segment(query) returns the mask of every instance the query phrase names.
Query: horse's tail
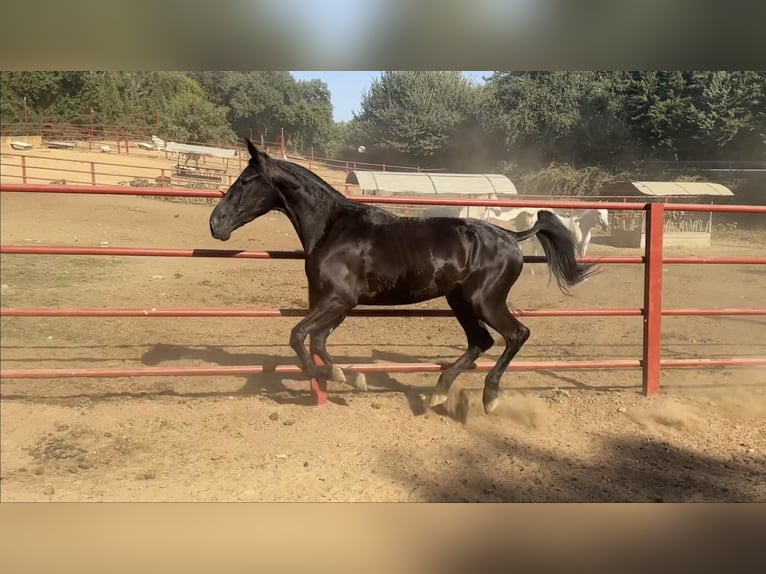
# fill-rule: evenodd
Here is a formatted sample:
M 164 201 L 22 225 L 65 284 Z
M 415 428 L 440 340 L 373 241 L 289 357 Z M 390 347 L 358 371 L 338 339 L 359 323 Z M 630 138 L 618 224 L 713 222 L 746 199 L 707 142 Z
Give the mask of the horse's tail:
M 537 221 L 530 229 L 520 232 L 512 232 L 517 241 L 523 241 L 531 237 L 536 236 L 542 246 L 551 271 L 556 280 L 559 287 L 564 293 L 568 293 L 568 288 L 580 283 L 589 277 L 599 272 L 598 268 L 589 264 L 578 263 L 576 259 L 576 241 L 570 232 L 552 212 L 546 210 L 542 210 L 537 212 Z

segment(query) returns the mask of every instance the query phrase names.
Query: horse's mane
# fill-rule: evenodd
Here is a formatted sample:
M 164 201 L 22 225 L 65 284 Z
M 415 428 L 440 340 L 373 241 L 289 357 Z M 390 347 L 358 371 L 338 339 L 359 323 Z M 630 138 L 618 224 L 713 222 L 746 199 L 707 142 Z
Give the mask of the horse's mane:
M 307 179 L 319 186 L 328 193 L 333 195 L 340 199 L 348 201 L 348 198 L 341 193 L 319 176 L 310 170 L 298 164 L 285 160 L 271 158 L 271 169 L 277 168 L 282 172 L 292 178 L 300 182 Z

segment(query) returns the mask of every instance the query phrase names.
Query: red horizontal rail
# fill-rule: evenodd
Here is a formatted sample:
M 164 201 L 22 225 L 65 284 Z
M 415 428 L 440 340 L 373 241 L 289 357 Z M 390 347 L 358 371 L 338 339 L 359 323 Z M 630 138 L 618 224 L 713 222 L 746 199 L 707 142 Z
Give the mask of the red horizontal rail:
M 27 164 L 26 167 L 27 170 L 32 169 L 42 171 L 49 171 L 71 173 L 98 176 L 123 177 L 130 178 L 141 178 L 156 177 L 153 175 L 136 175 L 135 171 L 129 173 L 127 172 L 120 173 L 115 171 L 109 172 L 105 172 L 88 169 L 79 169 L 31 165 Z M 164 168 L 149 166 L 121 166 L 124 167 L 129 167 L 135 170 L 142 170 L 152 172 L 159 174 L 163 171 L 172 171 L 172 167 Z M 36 177 L 31 179 L 48 179 L 46 178 Z M 12 175 L 9 177 L 24 177 L 19 175 L 14 176 Z M 94 162 L 97 165 L 107 165 Z M 30 175 L 26 177 L 30 180 Z M 90 162 L 82 162 L 85 163 L 92 163 Z
M 766 316 L 766 309 L 748 308 L 709 308 L 705 309 L 683 308 L 681 309 L 662 309 L 661 314 L 664 316 Z
M 0 371 L 0 379 L 118 378 L 127 377 L 170 376 L 216 376 L 265 374 L 269 373 L 282 374 L 302 374 L 302 368 L 296 365 L 280 365 L 272 367 L 254 366 L 226 366 L 204 367 L 92 369 L 60 369 L 18 370 L 12 369 Z M 510 364 L 507 371 L 629 369 L 641 368 L 642 360 L 618 360 L 544 361 L 515 362 Z M 398 373 L 437 372 L 445 369 L 448 365 L 425 363 L 414 363 L 337 364 L 338 367 L 354 372 L 369 373 Z M 678 368 L 696 368 L 750 366 L 766 366 L 766 357 L 744 358 L 700 359 L 661 359 L 661 367 L 669 369 Z M 492 362 L 479 362 L 473 370 L 483 372 L 491 370 L 496 365 Z
M 766 366 L 766 357 L 749 357 L 747 358 L 727 358 L 705 359 L 662 359 L 660 362 L 662 368 L 699 368 L 720 367 L 743 366 Z
M 0 183 L 0 192 L 62 193 L 69 194 L 153 196 L 189 197 L 221 198 L 223 193 L 219 191 L 190 189 L 170 189 L 97 185 L 81 186 L 54 184 L 30 184 Z
M 766 257 L 664 257 L 662 260 L 664 264 L 741 264 L 745 265 L 750 264 L 755 265 L 766 264 Z
M 83 378 L 113 378 L 143 376 L 201 376 L 246 375 L 272 373 L 281 374 L 302 374 L 302 368 L 297 365 L 280 365 L 272 367 L 255 365 L 249 366 L 183 367 L 175 368 L 74 369 L 6 370 L 0 371 L 0 379 Z M 513 371 L 603 369 L 601 368 L 620 369 L 640 368 L 641 364 L 640 360 L 612 360 L 608 361 L 569 361 L 547 362 L 515 362 L 507 369 Z M 383 363 L 350 365 L 336 364 L 342 368 L 353 372 L 372 373 L 395 373 L 436 372 L 446 369 L 445 364 L 425 363 Z M 493 362 L 476 363 L 475 371 L 489 371 L 495 366 Z
M 90 165 L 92 163 L 98 166 L 103 166 L 149 170 L 158 171 L 162 169 L 171 169 L 153 165 L 124 164 L 101 161 L 95 161 L 82 159 L 66 158 L 56 158 L 56 161 L 67 162 Z M 12 157 L 23 157 L 27 159 L 39 159 L 49 161 L 51 157 L 31 155 L 29 154 L 19 154 L 3 153 L 3 156 Z M 59 170 L 59 167 L 29 165 L 28 163 L 27 168 L 55 171 Z M 90 169 L 81 170 L 61 169 L 61 171 L 73 171 L 85 173 L 91 173 Z M 104 173 L 96 172 L 97 175 L 119 175 L 121 174 Z M 212 161 L 208 158 L 207 162 L 214 163 L 224 163 L 220 161 Z
M 255 308 L 251 309 L 218 309 L 214 308 L 198 309 L 171 308 L 167 309 L 147 308 L 126 308 L 120 309 L 98 308 L 55 309 L 51 308 L 0 308 L 0 316 L 5 317 L 260 317 L 293 317 L 304 316 L 308 313 L 306 309 Z M 534 309 L 513 311 L 514 315 L 526 317 L 568 317 L 627 316 L 641 316 L 642 309 L 622 308 L 611 309 Z M 348 316 L 367 317 L 453 317 L 454 313 L 447 309 L 365 309 L 352 310 Z M 736 315 L 738 310 L 732 310 Z M 766 314 L 765 309 L 762 314 Z
M 307 309 L 275 308 L 189 308 L 121 308 L 21 308 L 0 308 L 0 317 L 247 317 L 256 318 L 279 317 L 298 317 L 307 315 Z M 539 309 L 513 310 L 514 315 L 524 317 L 597 317 L 642 316 L 643 310 L 639 308 L 608 308 L 606 309 Z M 365 317 L 453 317 L 454 313 L 447 309 L 392 309 L 364 308 L 351 311 L 348 316 Z M 664 309 L 660 312 L 665 316 L 766 316 L 766 309 L 748 308 L 682 308 L 680 309 Z
M 111 256 L 146 256 L 224 258 L 275 259 L 303 259 L 305 254 L 301 251 L 254 251 L 203 249 L 180 249 L 85 247 L 30 246 L 20 245 L 1 245 L 0 254 L 31 254 L 54 255 L 88 255 Z
M 544 209 L 554 208 L 567 209 L 597 209 L 620 210 L 644 210 L 649 203 L 631 203 L 584 201 L 519 200 L 474 200 L 445 198 L 439 199 L 431 199 L 412 197 L 365 196 L 351 198 L 362 203 L 370 203 L 404 205 L 438 205 L 504 207 L 528 207 Z M 665 204 L 665 211 L 704 211 L 709 212 L 766 213 L 766 206 L 738 205 L 718 205 L 678 204 Z
M 649 203 L 629 202 L 566 201 L 534 200 L 474 200 L 451 198 L 442 198 L 436 199 L 416 197 L 357 196 L 348 198 L 361 203 L 404 205 L 432 205 L 517 207 L 581 209 L 644 210 Z M 25 192 L 87 194 L 105 194 L 151 196 L 202 197 L 219 198 L 223 192 L 207 190 L 183 190 L 133 187 L 127 188 L 116 186 L 78 186 L 51 184 L 31 184 L 1 183 L 0 192 Z M 741 205 L 673 204 L 664 204 L 665 211 L 696 211 L 711 212 L 766 213 L 766 206 Z
M 195 257 L 219 258 L 278 259 L 304 259 L 303 251 L 250 251 L 207 249 L 124 248 L 104 247 L 33 246 L 25 245 L 0 245 L 0 254 L 78 255 L 121 256 Z M 663 264 L 749 264 L 753 265 L 766 264 L 766 257 L 664 257 Z M 586 263 L 613 264 L 644 264 L 644 256 L 580 257 L 578 261 Z M 523 260 L 527 263 L 547 263 L 545 256 L 525 256 Z
M 304 259 L 304 251 L 251 251 L 202 249 L 129 248 L 95 247 L 40 246 L 19 245 L 1 245 L 0 254 L 74 255 L 125 256 L 191 257 L 269 259 Z M 578 261 L 593 263 L 643 263 L 643 257 L 589 257 L 577 259 Z M 524 261 L 530 263 L 546 263 L 545 256 L 525 256 Z

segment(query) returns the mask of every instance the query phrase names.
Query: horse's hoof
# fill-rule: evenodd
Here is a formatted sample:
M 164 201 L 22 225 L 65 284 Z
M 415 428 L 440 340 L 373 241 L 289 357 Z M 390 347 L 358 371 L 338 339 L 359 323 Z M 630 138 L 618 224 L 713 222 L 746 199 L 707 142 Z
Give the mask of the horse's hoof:
M 500 397 L 497 397 L 485 403 L 484 404 L 484 412 L 489 415 L 495 410 L 500 403 Z
M 429 397 L 427 404 L 430 408 L 432 408 L 447 402 L 448 398 L 447 394 L 435 393 Z
M 329 372 L 328 379 L 335 381 L 342 382 L 346 382 L 346 376 L 342 369 L 336 366 L 331 366 Z
M 484 410 L 487 415 L 491 414 L 497 407 L 500 401 L 499 397 L 495 397 L 487 402 L 484 402 Z
M 352 372 L 350 371 L 346 373 L 348 376 L 347 383 L 352 387 L 360 391 L 366 392 L 368 389 L 366 381 L 366 377 L 364 373 L 356 372 Z

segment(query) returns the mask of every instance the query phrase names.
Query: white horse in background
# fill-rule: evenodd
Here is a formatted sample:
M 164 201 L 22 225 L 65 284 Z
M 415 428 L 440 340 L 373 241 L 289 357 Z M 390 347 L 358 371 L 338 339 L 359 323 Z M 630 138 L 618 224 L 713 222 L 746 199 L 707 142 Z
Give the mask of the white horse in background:
M 557 217 L 569 231 L 575 239 L 578 257 L 585 257 L 592 237 L 592 229 L 598 226 L 605 231 L 609 229 L 608 212 L 606 209 L 588 209 L 579 214 L 571 216 L 563 216 L 556 214 Z M 527 211 L 515 220 L 521 224 L 521 229 L 532 227 L 537 220 L 537 212 Z M 538 243 L 534 243 L 535 247 L 536 255 L 540 253 L 537 247 Z
M 495 206 L 435 206 L 425 210 L 423 217 L 450 217 L 469 218 L 485 220 L 495 220 L 510 223 L 516 232 L 531 228 L 537 221 L 537 209 L 531 208 L 503 208 Z M 569 231 L 575 239 L 578 257 L 585 257 L 591 240 L 593 227 L 599 226 L 604 231 L 608 230 L 608 211 L 604 209 L 589 209 L 573 216 L 555 215 Z M 536 238 L 532 238 L 530 242 L 534 256 L 542 255 L 542 247 Z M 531 270 L 534 277 L 534 265 Z

